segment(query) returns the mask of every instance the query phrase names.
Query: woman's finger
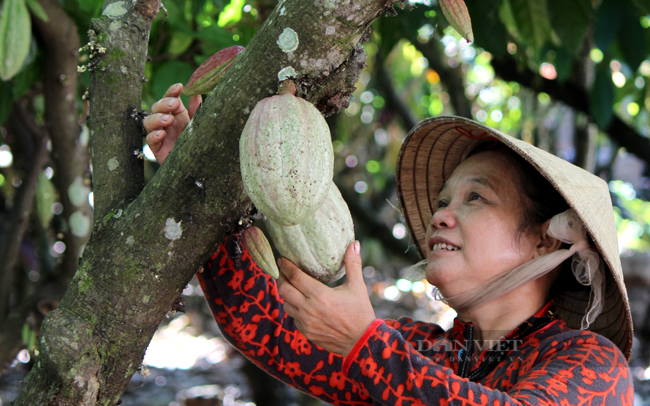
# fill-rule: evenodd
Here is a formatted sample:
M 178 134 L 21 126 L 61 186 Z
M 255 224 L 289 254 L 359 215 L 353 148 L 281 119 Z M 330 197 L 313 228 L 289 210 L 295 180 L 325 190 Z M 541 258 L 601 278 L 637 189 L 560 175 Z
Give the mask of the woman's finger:
M 200 95 L 196 95 L 191 97 L 188 103 L 188 110 L 189 118 L 192 119 L 197 109 L 202 102 L 202 96 Z
M 280 274 L 280 275 L 277 281 L 278 287 L 278 292 L 281 297 L 285 300 L 285 302 L 295 307 L 300 308 L 304 305 L 305 297 L 299 290 L 290 283 L 284 275 Z
M 179 104 L 182 105 L 182 104 L 179 98 L 167 97 L 161 99 L 152 105 L 151 110 L 152 113 L 166 113 L 171 114 L 176 112 L 179 108 Z
M 165 97 L 174 97 L 174 98 L 179 96 L 183 88 L 183 86 L 180 82 L 175 84 L 171 85 L 168 89 L 165 94 Z
M 284 276 L 285 280 L 298 290 L 304 296 L 308 298 L 315 295 L 324 285 L 308 275 L 289 260 L 285 258 L 280 258 L 278 262 L 281 273 Z
M 158 130 L 149 133 L 146 137 L 146 142 L 150 149 L 155 154 L 161 149 L 162 143 L 166 136 L 166 132 L 163 130 Z
M 285 313 L 292 317 L 292 318 L 297 319 L 299 311 L 298 308 L 285 301 L 286 302 L 282 305 L 285 311 Z
M 174 116 L 169 114 L 156 113 L 148 115 L 143 121 L 143 124 L 147 132 L 151 132 L 159 130 L 164 128 L 173 124 L 174 120 Z

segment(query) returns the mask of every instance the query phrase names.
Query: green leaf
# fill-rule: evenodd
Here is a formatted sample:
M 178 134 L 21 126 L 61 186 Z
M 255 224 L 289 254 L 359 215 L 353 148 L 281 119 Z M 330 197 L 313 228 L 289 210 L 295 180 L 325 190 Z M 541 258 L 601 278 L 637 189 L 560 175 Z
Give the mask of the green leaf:
M 595 12 L 591 0 L 548 0 L 548 12 L 551 25 L 563 45 L 573 54 L 577 54 L 581 47 L 589 27 L 590 22 Z
M 590 112 L 592 117 L 598 126 L 605 131 L 613 116 L 614 90 L 614 85 L 611 76 L 611 72 L 607 64 L 601 64 L 597 66 L 595 80 L 589 97 L 590 105 Z
M 180 30 L 172 32 L 172 36 L 168 50 L 172 55 L 177 56 L 181 54 L 187 50 L 192 43 L 194 37 L 190 34 L 186 34 Z
M 13 78 L 13 99 L 16 100 L 26 94 L 32 85 L 36 83 L 40 78 L 43 72 L 44 66 L 44 54 L 41 52 L 28 64 Z
M 546 0 L 504 0 L 504 5 L 509 4 L 516 27 L 516 29 L 524 42 L 535 50 L 535 55 L 539 55 L 540 50 L 549 37 L 551 32 L 548 15 L 547 14 Z
M 10 82 L 0 81 L 0 125 L 4 123 L 9 116 L 11 111 L 13 102 L 12 85 Z
M 650 0 L 633 0 L 634 4 L 643 15 L 647 15 L 650 14 Z
M 29 47 L 31 38 L 31 20 L 24 0 L 5 0 L 2 6 L 0 17 L 0 79 L 7 80 L 11 78 L 20 70 L 29 51 Z
M 192 0 L 191 3 L 192 11 L 192 15 L 195 17 L 202 11 L 205 5 L 206 1 L 207 0 Z
M 162 98 L 167 90 L 172 84 L 179 83 L 186 84 L 194 71 L 193 67 L 189 63 L 173 60 L 164 63 L 154 71 L 152 81 L 153 94 L 157 101 Z M 185 96 L 180 96 L 186 107 L 189 100 L 189 98 Z
M 222 13 L 220 13 L 218 21 L 218 26 L 223 27 L 235 24 L 241 19 L 242 14 L 242 10 L 245 4 L 245 0 L 231 0 L 229 4 L 225 7 Z
M 507 33 L 506 28 L 499 16 L 499 10 L 503 2 L 502 0 L 467 0 L 465 1 L 472 20 L 472 24 L 475 40 L 473 45 L 482 48 L 496 56 L 501 56 L 507 54 Z
M 604 0 L 598 10 L 595 23 L 594 24 L 594 40 L 596 47 L 603 51 L 607 49 L 618 33 L 623 20 L 623 8 L 620 7 L 619 0 Z
M 53 217 L 52 206 L 55 200 L 56 191 L 51 181 L 42 173 L 41 173 L 38 180 L 36 192 L 36 204 L 38 216 L 44 229 L 48 229 L 51 221 Z
M 44 21 L 47 22 L 49 21 L 49 18 L 44 10 L 40 4 L 35 0 L 26 0 L 26 3 L 29 8 L 34 15 Z
M 634 73 L 639 66 L 647 57 L 648 53 L 645 30 L 641 25 L 640 20 L 641 16 L 638 11 L 631 3 L 626 2 L 622 2 L 618 4 L 624 11 L 621 29 L 617 39 L 622 53 L 626 62 Z

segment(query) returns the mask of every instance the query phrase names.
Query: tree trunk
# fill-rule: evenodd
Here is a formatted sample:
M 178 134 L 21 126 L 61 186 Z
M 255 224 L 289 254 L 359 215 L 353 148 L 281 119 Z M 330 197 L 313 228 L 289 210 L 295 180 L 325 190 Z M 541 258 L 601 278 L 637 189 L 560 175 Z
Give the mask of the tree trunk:
M 42 327 L 38 360 L 27 377 L 15 405 L 115 405 L 134 372 L 139 368 L 146 348 L 157 327 L 192 276 L 223 239 L 244 221 L 251 206 L 243 187 L 239 170 L 239 137 L 250 111 L 260 99 L 276 93 L 279 72 L 293 72 L 301 94 L 325 113 L 334 113 L 346 104 L 365 61 L 365 54 L 358 43 L 371 22 L 394 4 L 394 0 L 370 0 L 330 2 L 281 1 L 200 109 L 161 168 L 141 193 L 137 194 L 140 170 L 128 159 L 137 159 L 134 142 L 132 102 L 111 104 L 133 94 L 126 87 L 135 86 L 147 54 L 137 54 L 147 41 L 150 22 L 157 10 L 158 1 L 108 1 L 103 15 L 95 26 L 96 41 L 106 41 L 106 53 L 97 55 L 95 78 L 97 88 L 91 92 L 91 145 L 106 149 L 94 150 L 93 165 L 96 192 L 96 204 L 105 214 L 96 216 L 95 227 L 72 282 L 58 309 L 49 313 Z M 137 173 L 126 173 L 122 181 L 130 185 L 116 186 L 114 170 L 126 165 Z M 114 138 L 104 143 L 104 117 L 109 117 Z M 130 43 L 120 53 L 111 48 L 114 37 L 118 44 Z M 111 79 L 103 73 L 112 73 L 117 66 L 120 73 Z M 115 90 L 102 92 L 112 82 Z M 122 35 L 132 42 L 121 42 Z M 101 73 L 102 62 L 107 69 Z

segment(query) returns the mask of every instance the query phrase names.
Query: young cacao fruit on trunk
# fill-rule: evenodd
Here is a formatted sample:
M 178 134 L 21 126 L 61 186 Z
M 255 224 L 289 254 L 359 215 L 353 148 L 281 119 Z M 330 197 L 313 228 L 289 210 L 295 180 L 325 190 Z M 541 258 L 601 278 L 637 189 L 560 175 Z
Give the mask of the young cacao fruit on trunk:
M 348 245 L 354 240 L 354 228 L 352 219 L 347 205 L 336 186 L 330 181 L 329 193 L 327 198 L 317 211 L 309 216 L 300 224 L 293 226 L 281 226 L 268 217 L 265 223 L 275 246 L 282 255 L 290 260 L 309 275 L 325 283 L 337 280 L 345 274 L 344 259 Z
M 270 245 L 262 230 L 255 226 L 251 226 L 242 232 L 242 242 L 248 251 L 251 258 L 261 269 L 269 274 L 276 279 L 279 277 L 279 271 Z
M 332 180 L 334 157 L 329 129 L 320 112 L 310 103 L 291 94 L 284 94 L 266 98 L 260 101 L 251 112 L 240 139 L 240 164 L 242 178 L 248 194 L 258 210 L 277 224 L 285 226 L 297 225 L 320 207 L 327 197 Z
M 473 42 L 473 34 L 470 16 L 464 0 L 440 0 L 439 2 L 444 15 L 451 26 L 462 36 L 469 42 Z
M 183 90 L 182 94 L 186 96 L 190 96 L 209 93 L 214 89 L 223 76 L 223 73 L 234 64 L 236 58 L 245 48 L 241 46 L 236 45 L 220 50 L 200 65 L 194 72 L 185 86 Z

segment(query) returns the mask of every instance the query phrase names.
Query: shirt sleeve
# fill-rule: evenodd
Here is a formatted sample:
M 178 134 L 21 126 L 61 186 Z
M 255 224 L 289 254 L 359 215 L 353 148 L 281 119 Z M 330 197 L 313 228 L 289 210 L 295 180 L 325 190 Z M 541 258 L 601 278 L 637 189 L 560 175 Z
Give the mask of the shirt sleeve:
M 245 356 L 272 376 L 308 394 L 335 405 L 370 405 L 372 401 L 367 392 L 362 390 L 342 373 L 343 356 L 329 352 L 310 342 L 296 328 L 293 319 L 283 311 L 283 300 L 279 297 L 275 280 L 262 270 L 254 263 L 236 235 L 232 235 L 221 244 L 197 276 L 212 313 L 224 337 Z
M 633 405 L 633 388 L 629 368 L 621 351 L 607 339 L 588 331 L 572 331 L 560 334 L 541 346 L 532 359 L 524 360 L 522 368 L 528 369 L 508 392 L 499 391 L 457 376 L 452 369 L 436 364 L 416 350 L 401 331 L 381 323 L 363 343 L 357 343 L 359 347 L 355 354 L 351 352 L 346 360 L 347 376 L 373 398 L 382 403 L 394 405 L 488 405 L 492 406 L 523 405 L 606 405 Z

